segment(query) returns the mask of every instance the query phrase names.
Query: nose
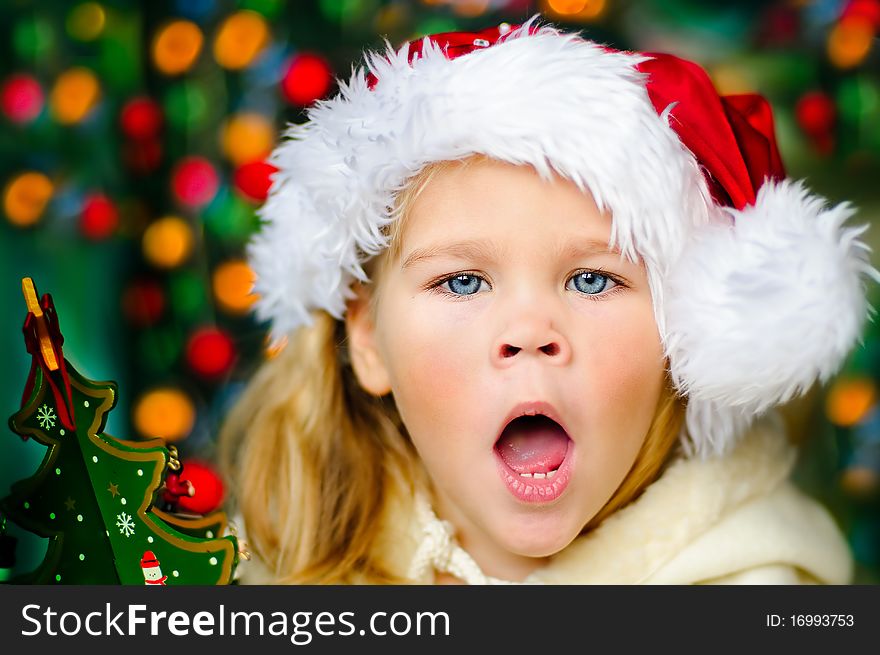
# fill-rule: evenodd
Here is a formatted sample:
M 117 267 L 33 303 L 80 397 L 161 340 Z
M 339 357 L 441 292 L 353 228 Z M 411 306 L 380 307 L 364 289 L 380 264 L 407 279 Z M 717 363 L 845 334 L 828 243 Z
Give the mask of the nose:
M 510 366 L 521 360 L 535 358 L 548 364 L 559 365 L 568 363 L 571 358 L 571 347 L 569 341 L 554 326 L 549 318 L 534 314 L 529 316 L 521 315 L 510 323 L 500 334 L 493 347 L 493 362 L 500 367 Z

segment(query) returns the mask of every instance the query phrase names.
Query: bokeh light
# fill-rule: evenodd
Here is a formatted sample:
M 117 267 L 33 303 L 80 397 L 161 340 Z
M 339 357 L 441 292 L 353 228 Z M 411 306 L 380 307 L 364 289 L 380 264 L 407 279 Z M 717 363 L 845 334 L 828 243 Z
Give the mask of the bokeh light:
M 328 62 L 323 56 L 315 53 L 300 53 L 293 58 L 281 82 L 281 88 L 282 94 L 286 100 L 295 105 L 304 107 L 325 96 L 331 87 L 332 79 L 332 71 Z
M 255 276 L 251 268 L 244 260 L 236 259 L 221 263 L 215 270 L 212 277 L 212 288 L 219 307 L 230 314 L 237 315 L 246 314 L 256 299 L 256 295 L 252 293 Z
M 597 18 L 602 15 L 606 7 L 606 0 L 544 0 L 543 4 L 546 12 L 570 19 L 592 20 Z
M 83 235 L 92 240 L 103 240 L 113 235 L 119 224 L 119 213 L 117 207 L 106 195 L 98 193 L 87 196 L 84 201 L 80 217 L 80 230 Z
M 233 366 L 236 355 L 232 340 L 227 333 L 215 327 L 204 327 L 194 332 L 188 341 L 186 347 L 186 360 L 191 369 L 198 375 L 206 379 L 216 379 L 225 375 Z
M 50 108 L 54 117 L 62 124 L 75 124 L 84 119 L 97 103 L 100 95 L 100 86 L 97 78 L 91 70 L 83 67 L 77 67 L 62 73 L 57 79 L 50 96 Z
M 42 216 L 48 203 L 52 197 L 54 188 L 52 183 L 46 175 L 38 172 L 29 171 L 21 174 L 12 179 L 6 186 L 3 196 L 4 211 L 9 222 L 18 227 L 28 227 L 38 222 Z
M 829 58 L 833 65 L 842 69 L 852 68 L 860 64 L 866 57 L 871 48 L 874 37 L 874 29 L 870 22 L 861 16 L 855 15 L 842 19 L 829 33 L 827 49 Z
M 173 192 L 178 201 L 182 204 L 189 207 L 201 207 L 209 203 L 217 193 L 219 182 L 218 174 L 212 163 L 201 157 L 194 156 L 184 158 L 178 162 L 171 174 L 171 183 Z
M 830 421 L 837 425 L 844 427 L 852 426 L 862 420 L 872 408 L 876 399 L 876 390 L 872 380 L 860 378 L 856 379 L 840 379 L 832 387 L 826 399 L 826 413 Z
M 209 106 L 208 94 L 200 83 L 190 80 L 172 85 L 166 93 L 164 100 L 164 107 L 170 124 L 175 128 L 181 130 L 195 129 L 207 121 Z
M 165 292 L 158 281 L 150 279 L 140 279 L 130 283 L 123 293 L 121 300 L 122 311 L 126 318 L 134 325 L 138 327 L 145 327 L 155 324 L 162 316 L 165 310 L 166 304 Z
M 221 132 L 221 143 L 223 152 L 233 165 L 238 165 L 266 157 L 271 151 L 275 136 L 275 130 L 271 122 L 261 114 L 253 113 L 242 113 L 231 116 L 223 126 Z
M 258 13 L 246 10 L 237 12 L 226 19 L 221 26 L 214 41 L 213 54 L 219 65 L 227 69 L 236 70 L 247 67 L 259 56 L 270 40 L 270 32 L 265 19 Z
M 106 14 L 104 8 L 96 2 L 86 2 L 76 6 L 69 12 L 66 23 L 67 32 L 77 40 L 85 42 L 93 41 L 101 35 L 105 27 L 106 21 Z
M 162 128 L 163 118 L 162 111 L 157 102 L 148 96 L 140 96 L 132 99 L 125 103 L 120 114 L 120 126 L 124 134 L 129 138 L 139 140 L 151 139 L 157 136 Z
M 197 25 L 191 21 L 181 20 L 175 20 L 166 25 L 157 32 L 152 48 L 152 55 L 154 64 L 159 71 L 167 75 L 177 75 L 185 72 L 191 68 L 200 54 L 203 43 L 203 34 Z
M 187 394 L 179 389 L 171 387 L 164 387 L 150 390 L 142 395 L 135 403 L 133 413 L 133 422 L 137 430 L 142 436 L 147 438 L 160 437 L 170 442 L 178 441 L 189 435 L 195 422 L 196 412 L 192 401 Z
M 158 268 L 167 269 L 175 268 L 185 262 L 190 255 L 194 245 L 194 239 L 192 230 L 189 224 L 181 218 L 174 216 L 166 216 L 155 221 L 146 228 L 142 240 L 142 251 L 147 261 Z
M 233 183 L 237 191 L 253 202 L 260 203 L 266 200 L 272 183 L 272 177 L 279 169 L 265 161 L 255 161 L 241 165 L 233 173 Z
M 22 124 L 29 123 L 38 117 L 44 105 L 44 94 L 42 88 L 37 80 L 28 74 L 14 74 L 6 79 L 0 91 L 0 106 L 3 112 L 12 122 Z

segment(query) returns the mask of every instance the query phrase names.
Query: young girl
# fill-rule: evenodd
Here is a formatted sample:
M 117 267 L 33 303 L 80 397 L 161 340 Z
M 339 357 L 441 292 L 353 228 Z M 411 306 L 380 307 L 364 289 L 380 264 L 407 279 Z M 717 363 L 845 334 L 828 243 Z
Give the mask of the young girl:
M 292 126 L 272 158 L 278 169 L 248 256 L 257 275 L 257 315 L 287 347 L 263 364 L 227 421 L 220 441 L 253 558 L 241 567 L 243 582 L 316 583 L 848 583 L 853 569 L 846 543 L 828 512 L 787 481 L 796 455 L 773 408 L 832 376 L 858 337 L 866 311 L 864 280 L 876 276 L 857 229 L 842 226 L 852 212 L 847 206 L 831 207 L 783 174 L 767 103 L 757 95 L 719 97 L 699 66 L 668 55 L 618 52 L 532 20 L 519 27 L 505 24 L 476 33 L 442 33 L 367 58 L 369 72 L 357 69 L 336 97 L 311 107 L 307 123 Z

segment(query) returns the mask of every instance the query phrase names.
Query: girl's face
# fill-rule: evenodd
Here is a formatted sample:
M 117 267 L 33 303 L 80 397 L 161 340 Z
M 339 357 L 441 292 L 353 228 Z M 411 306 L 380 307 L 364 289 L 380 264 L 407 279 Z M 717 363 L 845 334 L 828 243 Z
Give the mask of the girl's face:
M 612 218 L 599 212 L 592 198 L 561 177 L 544 182 L 532 168 L 481 159 L 464 168 L 453 167 L 437 172 L 413 204 L 404 230 L 400 260 L 387 263 L 378 282 L 375 317 L 353 303 L 347 317 L 353 363 L 361 385 L 378 396 L 390 391 L 436 490 L 438 516 L 452 522 L 460 542 L 487 574 L 518 580 L 570 543 L 613 494 L 630 469 L 649 429 L 664 382 L 664 361 L 644 265 L 627 262 L 608 249 Z M 528 412 L 554 418 L 512 419 Z

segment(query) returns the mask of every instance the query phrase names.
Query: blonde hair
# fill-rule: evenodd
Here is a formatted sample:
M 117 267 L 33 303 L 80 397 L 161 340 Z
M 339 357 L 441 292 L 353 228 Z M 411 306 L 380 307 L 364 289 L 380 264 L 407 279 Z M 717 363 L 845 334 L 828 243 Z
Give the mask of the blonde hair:
M 220 463 L 246 528 L 250 548 L 269 568 L 277 583 L 400 583 L 379 554 L 380 521 L 392 496 L 430 489 L 428 479 L 390 394 L 378 399 L 360 388 L 348 359 L 344 324 L 323 312 L 314 313 L 314 324 L 297 330 L 281 353 L 263 363 L 225 420 L 220 435 Z M 650 429 L 628 475 L 603 508 L 583 529 L 591 530 L 613 512 L 635 499 L 661 472 L 678 437 L 684 415 L 684 404 L 667 382 L 661 394 Z M 388 248 L 365 267 L 373 280 L 382 275 L 384 265 L 399 258 L 406 217 L 416 198 L 435 174 L 454 165 L 464 166 L 483 157 L 477 156 L 454 162 L 437 162 L 419 171 L 396 196 Z M 371 311 L 375 312 L 375 291 L 370 297 Z

